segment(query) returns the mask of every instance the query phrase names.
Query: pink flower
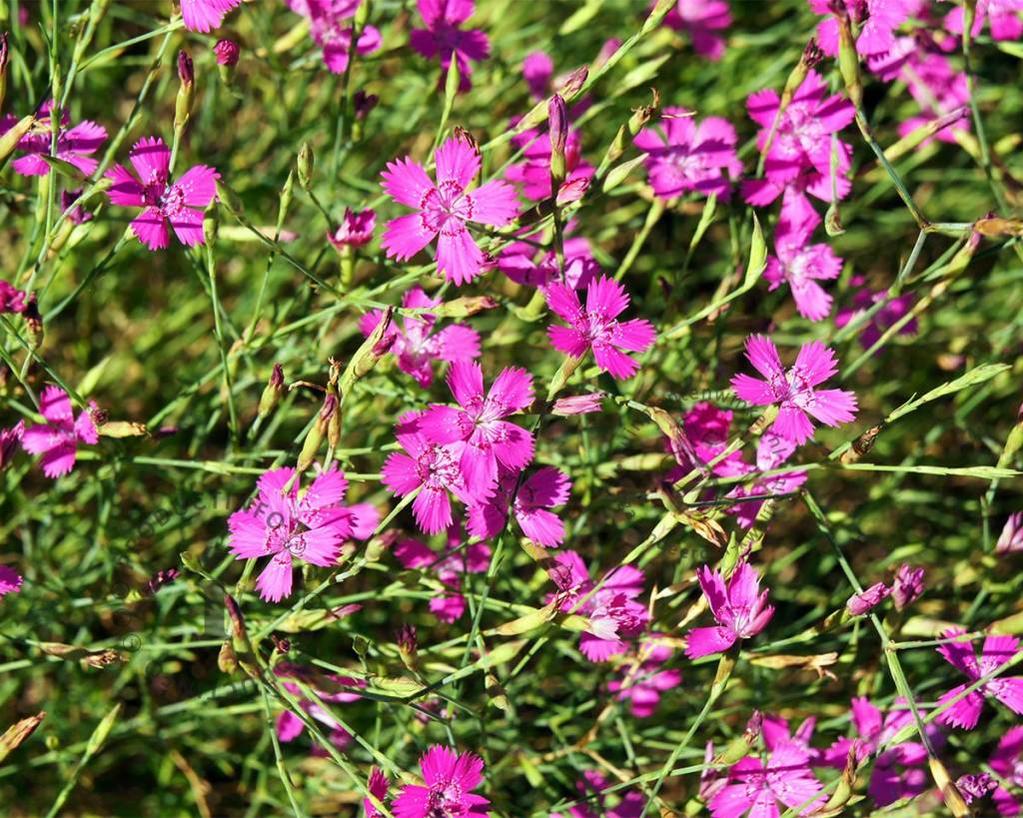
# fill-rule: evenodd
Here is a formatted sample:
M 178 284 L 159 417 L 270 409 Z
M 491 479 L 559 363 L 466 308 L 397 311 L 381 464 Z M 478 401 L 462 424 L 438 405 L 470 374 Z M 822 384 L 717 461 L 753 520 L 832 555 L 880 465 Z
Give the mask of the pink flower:
M 602 391 L 563 398 L 556 400 L 551 410 L 552 414 L 559 416 L 568 416 L 601 412 L 603 399 L 607 396 Z
M 635 146 L 648 155 L 646 162 L 650 183 L 656 195 L 663 199 L 670 199 L 689 191 L 694 191 L 704 196 L 714 194 L 722 198 L 728 197 L 730 189 L 730 177 L 736 177 L 742 173 L 742 165 L 736 154 L 737 135 L 731 124 L 720 117 L 707 117 L 698 126 L 687 108 L 666 107 L 659 127 L 644 128 L 634 139 Z
M 239 62 L 240 49 L 238 43 L 230 39 L 225 38 L 217 41 L 213 48 L 217 64 L 228 67 L 233 67 Z
M 956 781 L 956 787 L 962 795 L 967 805 L 983 800 L 994 793 L 998 786 L 996 781 L 988 774 L 983 772 L 978 774 L 967 774 L 959 777 Z
M 436 818 L 441 815 L 461 818 L 486 818 L 488 799 L 470 792 L 482 783 L 484 763 L 480 758 L 471 753 L 456 754 L 447 748 L 439 745 L 432 745 L 419 759 L 425 786 L 405 785 L 391 804 L 395 818 Z
M 418 569 L 433 573 L 450 592 L 441 596 L 431 597 L 428 607 L 440 620 L 449 624 L 455 622 L 465 613 L 466 601 L 460 592 L 463 575 L 484 573 L 488 570 L 492 553 L 490 547 L 481 543 L 463 547 L 455 525 L 448 530 L 448 540 L 446 552 L 439 555 L 428 546 L 417 539 L 406 539 L 399 542 L 394 551 L 395 556 L 406 569 Z
M 792 809 L 799 808 L 798 814 L 806 815 L 812 812 L 826 800 L 823 795 L 818 796 L 823 787 L 812 773 L 809 766 L 810 755 L 807 750 L 794 743 L 787 743 L 776 748 L 768 757 L 766 763 L 759 758 L 747 756 L 732 766 L 728 773 L 728 783 L 711 800 L 709 805 L 713 818 L 737 818 L 748 813 L 751 818 L 765 818 L 779 815 L 777 801 Z
M 908 90 L 921 109 L 920 116 L 907 118 L 898 125 L 899 136 L 906 136 L 918 128 L 943 118 L 948 119 L 948 124 L 934 135 L 938 140 L 952 144 L 956 142 L 956 133 L 970 131 L 969 119 L 966 115 L 970 99 L 968 81 L 965 72 L 955 70 L 946 56 L 921 49 L 913 38 L 906 38 L 912 50 L 896 75 L 906 82 Z M 920 144 L 925 145 L 933 140 L 929 138 Z M 961 116 L 951 116 L 957 111 L 961 111 Z
M 1023 726 L 1018 725 L 1006 731 L 990 758 L 990 767 L 1004 782 L 993 793 L 993 800 L 1001 816 L 1018 816 L 1022 810 L 1020 802 L 1016 797 L 1009 793 L 1006 787 L 1023 787 Z
M 546 53 L 542 51 L 536 51 L 526 55 L 522 65 L 523 75 L 532 96 L 537 100 L 546 98 L 554 70 L 554 63 L 552 58 Z
M 949 642 L 938 647 L 938 654 L 969 678 L 969 683 L 957 686 L 941 696 L 938 701 L 939 706 L 960 693 L 971 683 L 992 672 L 1012 659 L 1019 646 L 1019 640 L 1012 636 L 991 635 L 985 639 L 979 661 L 971 644 L 967 642 Z M 982 711 L 985 696 L 992 696 L 1018 715 L 1023 715 L 1023 677 L 1010 677 L 1000 676 L 986 682 L 936 717 L 939 723 L 971 730 L 976 727 Z M 942 637 L 949 639 L 964 633 L 966 629 L 955 627 L 947 630 Z
M 902 611 L 920 597 L 924 589 L 924 580 L 925 572 L 922 567 L 913 567 L 908 564 L 902 564 L 897 571 L 892 586 L 892 599 L 897 610 Z
M 84 120 L 76 126 L 69 128 L 69 115 L 65 112 L 61 112 L 55 157 L 71 164 L 88 177 L 96 168 L 98 163 L 92 156 L 107 138 L 106 129 L 91 120 Z M 12 166 L 16 172 L 24 176 L 46 176 L 50 171 L 50 165 L 41 157 L 51 155 L 51 119 L 54 101 L 48 100 L 39 109 L 37 121 L 29 132 L 18 141 L 17 149 L 26 155 L 13 161 Z M 17 121 L 17 116 L 0 117 L 0 135 L 5 134 Z
M 181 10 L 184 26 L 187 30 L 207 33 L 220 26 L 227 14 L 242 3 L 242 0 L 180 0 Z
M 427 29 L 413 29 L 410 36 L 410 44 L 414 50 L 428 59 L 439 58 L 442 72 L 446 76 L 453 54 L 457 60 L 460 82 L 460 90 L 464 92 L 471 88 L 472 61 L 480 62 L 488 58 L 490 53 L 490 43 L 486 34 L 479 30 L 462 30 L 458 27 L 475 13 L 475 3 L 471 0 L 418 0 L 418 8 Z
M 523 161 L 509 166 L 505 175 L 509 181 L 521 185 L 524 196 L 535 201 L 548 199 L 552 194 L 550 166 L 551 160 L 551 143 L 549 134 L 530 129 L 513 137 L 512 143 L 523 151 Z M 559 201 L 563 192 L 577 185 L 590 183 L 596 169 L 584 160 L 581 151 L 581 137 L 577 129 L 569 127 L 567 131 L 565 149 L 566 180 L 559 189 Z
M 47 423 L 26 428 L 21 439 L 22 449 L 31 454 L 42 455 L 41 464 L 45 475 L 53 479 L 68 474 L 74 468 L 78 443 L 97 445 L 99 438 L 98 430 L 89 412 L 97 407 L 90 401 L 89 408 L 83 411 L 75 419 L 69 396 L 57 386 L 47 386 L 41 396 L 40 411 Z
M 850 286 L 859 288 L 854 295 L 852 307 L 839 310 L 836 317 L 836 326 L 840 328 L 845 326 L 876 303 L 884 301 L 884 305 L 860 330 L 860 345 L 865 349 L 871 348 L 880 338 L 882 333 L 908 313 L 916 301 L 912 294 L 903 295 L 889 300 L 888 290 L 875 292 L 866 287 L 866 278 L 862 276 L 854 276 L 850 281 Z M 914 335 L 917 331 L 917 322 L 915 317 L 899 330 L 900 335 Z
M 845 0 L 845 6 L 853 22 L 860 25 L 856 43 L 856 51 L 863 56 L 887 53 L 895 46 L 894 32 L 913 12 L 913 0 Z M 832 12 L 832 0 L 809 0 L 811 11 L 829 16 L 818 25 L 817 36 L 819 47 L 829 56 L 838 56 L 839 28 L 837 19 Z
M 25 291 L 19 290 L 6 281 L 0 279 L 0 313 L 9 313 L 16 314 L 24 312 L 28 295 Z
M 4 565 L 0 565 L 0 597 L 10 593 L 14 593 L 19 591 L 23 583 L 23 579 L 19 572 L 9 566 Z
M 804 317 L 812 321 L 821 321 L 830 313 L 832 298 L 817 282 L 837 278 L 841 272 L 843 262 L 826 243 L 809 244 L 808 241 L 816 225 L 814 221 L 797 224 L 784 217 L 779 222 L 775 237 L 775 255 L 769 258 L 764 273 L 772 292 L 785 283 L 790 287 L 798 312 Z
M 793 732 L 787 719 L 777 715 L 767 714 L 761 715 L 755 712 L 746 729 L 746 734 L 755 736 L 758 731 L 762 734 L 764 745 L 769 752 L 781 746 L 788 744 L 793 744 L 805 750 L 812 764 L 816 765 L 820 755 L 819 751 L 810 747 L 816 725 L 816 718 L 811 716 L 805 719 Z
M 500 227 L 511 221 L 516 215 L 518 204 L 514 189 L 504 181 L 493 180 L 470 192 L 466 191 L 480 169 L 480 155 L 464 138 L 457 136 L 447 139 L 435 153 L 437 183 L 432 182 L 421 165 L 407 157 L 389 163 L 382 175 L 384 189 L 395 201 L 418 211 L 388 222 L 382 244 L 389 257 L 407 261 L 437 236 L 437 269 L 456 284 L 463 284 L 475 278 L 483 269 L 486 259 L 466 227 L 467 221 Z
M 602 793 L 611 785 L 601 773 L 590 770 L 585 770 L 581 779 L 576 782 L 577 793 L 585 801 L 568 809 L 567 818 L 637 818 L 641 818 L 646 804 L 646 797 L 639 791 L 618 789 L 616 794 L 621 798 L 616 805 L 611 806 L 611 800 L 614 796 L 606 796 Z M 549 818 L 565 818 L 562 813 L 551 813 Z
M 379 768 L 374 766 L 371 769 L 369 778 L 367 784 L 367 790 L 379 801 L 384 802 L 388 791 L 389 782 L 387 778 Z M 365 818 L 380 818 L 380 813 L 369 798 L 365 798 L 363 802 L 365 811 Z
M 233 512 L 228 522 L 231 535 L 229 541 L 231 553 L 238 559 L 271 558 L 255 583 L 263 600 L 277 602 L 292 594 L 293 564 L 295 558 L 319 567 L 332 567 L 336 562 L 342 543 L 353 536 L 362 539 L 371 536 L 379 520 L 377 510 L 367 505 L 345 506 L 342 502 L 348 486 L 344 474 L 333 466 L 317 475 L 300 498 L 298 479 L 285 494 L 284 489 L 295 473 L 292 468 L 279 468 L 265 472 L 257 481 L 259 496 L 249 508 Z
M 366 245 L 372 240 L 375 227 L 375 212 L 371 209 L 360 211 L 354 211 L 350 208 L 346 208 L 342 222 L 334 233 L 327 233 L 328 241 L 338 250 L 346 246 L 359 247 Z
M 630 565 L 619 566 L 611 571 L 598 591 L 591 594 L 595 586 L 581 557 L 576 552 L 567 550 L 557 553 L 550 575 L 560 591 L 555 597 L 559 602 L 559 609 L 564 612 L 574 612 L 588 618 L 589 623 L 580 640 L 580 651 L 592 662 L 603 662 L 628 650 L 628 644 L 623 640 L 640 635 L 650 621 L 647 607 L 636 600 L 643 591 L 644 575 L 640 570 Z M 588 596 L 587 600 L 577 609 L 580 602 Z
M 896 699 L 895 703 L 898 707 L 884 714 L 866 698 L 854 698 L 851 704 L 852 723 L 859 737 L 855 739 L 842 737 L 823 753 L 823 763 L 838 769 L 844 769 L 850 751 L 854 751 L 856 761 L 861 762 L 887 744 L 904 728 L 913 724 L 913 717 L 903 698 Z M 924 792 L 930 783 L 926 768 L 927 752 L 923 744 L 915 741 L 901 743 L 883 750 L 875 759 L 867 791 L 880 808 L 903 798 L 914 797 Z M 942 742 L 940 730 L 933 724 L 926 728 L 927 735 L 935 745 L 940 746 Z
M 362 0 L 286 0 L 291 10 L 310 20 L 310 34 L 315 44 L 321 48 L 324 62 L 330 72 L 341 75 L 347 69 L 353 29 L 351 25 L 346 26 L 345 22 L 354 16 Z M 372 53 L 380 47 L 382 39 L 379 29 L 367 24 L 361 32 L 355 51 L 361 55 Z
M 569 477 L 559 470 L 550 466 L 541 468 L 524 481 L 515 494 L 519 473 L 504 468 L 500 468 L 496 491 L 492 497 L 470 506 L 467 529 L 474 537 L 489 538 L 499 535 L 505 529 L 510 504 L 515 517 L 524 535 L 531 540 L 546 547 L 556 547 L 562 543 L 565 535 L 563 522 L 551 509 L 565 504 L 569 498 L 572 482 Z
M 725 496 L 743 500 L 726 510 L 735 515 L 740 526 L 744 528 L 752 527 L 765 499 L 754 500 L 746 499 L 756 497 L 778 497 L 793 493 L 807 481 L 806 471 L 792 471 L 758 480 L 750 484 L 737 486 Z M 728 477 L 771 471 L 782 466 L 796 450 L 796 444 L 769 429 L 758 441 L 755 467 L 743 461 L 741 450 L 718 464 L 712 469 L 717 476 Z
M 220 178 L 216 169 L 203 165 L 193 166 L 174 183 L 169 180 L 170 151 L 160 137 L 141 138 L 129 152 L 129 158 L 138 175 L 138 180 L 119 163 L 105 174 L 114 184 L 107 193 L 114 205 L 145 208 L 131 224 L 132 230 L 142 243 L 151 250 L 167 248 L 169 241 L 168 223 L 182 244 L 192 246 L 204 244 L 203 211 L 216 196 L 216 180 Z
M 403 497 L 419 490 L 412 504 L 413 513 L 421 531 L 428 534 L 434 534 L 448 527 L 453 520 L 449 491 L 466 505 L 483 499 L 493 488 L 488 485 L 467 484 L 460 465 L 466 446 L 464 442 L 441 444 L 432 442 L 426 438 L 421 429 L 422 412 L 409 412 L 400 417 L 394 434 L 406 453 L 396 452 L 389 456 L 382 469 L 382 482 L 396 495 Z
M 394 320 L 388 330 L 388 335 L 394 338 L 389 350 L 395 355 L 399 370 L 413 377 L 421 387 L 429 387 L 433 381 L 432 361 L 468 362 L 480 355 L 480 341 L 478 333 L 466 325 L 456 323 L 438 332 L 432 333 L 437 321 L 434 315 L 425 312 L 414 316 L 407 316 L 401 319 L 401 329 Z M 403 308 L 426 308 L 440 305 L 440 300 L 430 299 L 420 287 L 415 287 L 405 293 L 403 300 Z M 360 330 L 367 338 L 381 321 L 382 312 L 374 309 L 360 319 Z
M 811 418 L 832 427 L 854 420 L 857 407 L 856 397 L 853 393 L 845 390 L 815 388 L 837 372 L 837 364 L 834 352 L 819 341 L 813 341 L 801 347 L 794 365 L 786 371 L 782 367 L 776 346 L 772 341 L 761 335 L 749 336 L 746 342 L 746 355 L 752 365 L 763 376 L 763 380 L 743 374 L 734 375 L 731 386 L 739 398 L 751 404 L 761 406 L 776 404 L 781 408 L 771 428 L 781 436 L 799 445 L 813 437 L 814 427 Z
M 360 699 L 361 695 L 341 689 L 347 687 L 363 688 L 367 686 L 365 681 L 335 674 L 321 674 L 309 668 L 290 663 L 280 663 L 274 669 L 274 675 L 283 680 L 290 679 L 299 680 L 315 691 L 318 701 L 307 699 L 300 686 L 294 682 L 282 681 L 281 685 L 293 696 L 299 699 L 303 711 L 330 729 L 330 741 L 342 751 L 351 745 L 353 738 L 323 707 L 319 702 L 334 703 L 349 703 Z M 285 710 L 278 717 L 275 727 L 279 740 L 283 743 L 290 743 L 304 732 L 306 726 L 301 719 L 289 710 Z
M 891 589 L 882 582 L 878 582 L 861 592 L 853 595 L 847 600 L 846 608 L 851 616 L 862 616 L 872 610 L 891 594 Z
M 83 224 L 93 220 L 94 215 L 80 206 L 73 206 L 84 191 L 80 188 L 73 190 L 63 190 L 61 193 L 61 209 L 67 213 L 67 219 L 74 224 Z
M 533 244 L 526 241 L 518 241 L 510 244 L 503 249 L 497 261 L 498 269 L 519 285 L 534 287 L 543 287 L 558 279 L 560 275 L 558 261 L 554 250 L 538 250 Z M 563 246 L 565 261 L 565 283 L 576 289 L 585 289 L 601 273 L 601 268 L 593 256 L 590 241 L 582 236 L 565 239 Z
M 977 0 L 975 17 L 971 32 L 972 37 L 978 37 L 986 21 L 990 25 L 991 38 L 997 41 L 1018 40 L 1023 34 L 1023 22 L 1020 18 L 1020 14 L 1023 10 L 1023 0 Z M 949 31 L 961 34 L 964 27 L 964 12 L 962 7 L 957 6 L 945 17 L 945 23 Z
M 521 470 L 533 459 L 533 436 L 523 428 L 503 419 L 528 408 L 534 400 L 532 378 L 524 369 L 506 367 L 495 379 L 489 393 L 484 392 L 482 367 L 477 362 L 454 361 L 448 376 L 447 383 L 460 408 L 433 404 L 423 415 L 419 425 L 427 440 L 435 444 L 463 444 L 460 468 L 466 484 L 479 490 L 490 488 L 497 480 L 499 466 L 514 472 Z
M 828 96 L 826 83 L 816 71 L 810 70 L 783 114 L 779 118 L 776 131 L 765 159 L 765 180 L 751 180 L 743 187 L 747 203 L 762 205 L 769 203 L 787 186 L 796 186 L 825 201 L 832 201 L 832 136 L 853 121 L 855 112 L 853 104 L 839 94 Z M 761 127 L 756 140 L 762 152 L 780 106 L 779 94 L 772 89 L 764 89 L 750 95 L 747 101 L 748 114 Z M 850 168 L 852 149 L 848 144 L 838 141 L 837 184 L 838 199 L 847 194 L 850 186 L 843 178 Z
M 721 60 L 725 50 L 725 40 L 721 33 L 733 23 L 727 0 L 678 0 L 677 4 L 664 19 L 664 25 L 676 30 L 688 32 L 696 53 L 715 61 Z
M 644 352 L 654 344 L 656 337 L 654 326 L 642 318 L 619 322 L 616 318 L 629 306 L 630 298 L 621 284 L 606 276 L 601 276 L 587 287 L 585 310 L 574 289 L 560 282 L 550 284 L 545 293 L 549 308 L 567 323 L 568 327 L 553 325 L 548 328 L 548 334 L 554 348 L 573 358 L 580 358 L 591 348 L 598 367 L 619 380 L 630 378 L 639 368 L 639 364 L 623 352 Z
M 688 636 L 687 656 L 692 659 L 726 651 L 739 640 L 751 638 L 761 632 L 773 616 L 774 607 L 766 604 L 768 591 L 760 592 L 760 578 L 757 573 L 748 563 L 742 562 L 736 567 L 727 584 L 722 574 L 705 566 L 697 571 L 699 582 L 718 625 L 713 627 L 693 628 Z
M 672 657 L 672 648 L 663 642 L 663 634 L 654 633 L 639 646 L 640 664 L 630 673 L 628 663 L 619 678 L 608 683 L 608 689 L 616 695 L 617 701 L 630 701 L 632 715 L 637 718 L 647 718 L 655 714 L 663 692 L 676 688 L 682 683 L 682 674 L 680 670 L 674 669 L 662 670 L 662 666 Z
M 996 553 L 1003 554 L 1023 550 L 1023 512 L 1017 512 L 1010 515 L 1006 521 L 998 539 L 995 549 Z
M 400 370 L 413 377 L 421 387 L 429 387 L 433 381 L 432 361 L 470 361 L 480 355 L 480 341 L 478 333 L 466 325 L 456 323 L 436 333 L 432 334 L 437 321 L 435 315 L 425 312 L 401 319 L 401 328 L 393 321 L 383 342 L 393 339 L 389 349 L 395 356 Z M 426 308 L 441 305 L 441 300 L 430 299 L 420 287 L 414 287 L 403 296 L 403 308 Z M 368 337 L 380 321 L 383 312 L 373 309 L 360 319 L 360 331 Z
M 12 427 L 8 428 L 0 429 L 0 471 L 9 466 L 16 451 L 20 447 L 25 428 L 25 422 L 22 420 Z

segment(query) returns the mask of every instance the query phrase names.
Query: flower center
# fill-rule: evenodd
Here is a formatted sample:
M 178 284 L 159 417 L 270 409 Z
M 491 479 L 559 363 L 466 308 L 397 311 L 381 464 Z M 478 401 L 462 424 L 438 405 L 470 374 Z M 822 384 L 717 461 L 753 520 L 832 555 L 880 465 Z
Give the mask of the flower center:
M 466 196 L 462 185 L 453 180 L 446 180 L 425 193 L 420 203 L 423 223 L 426 228 L 435 232 L 457 233 L 466 220 L 472 220 L 474 208 L 471 197 Z

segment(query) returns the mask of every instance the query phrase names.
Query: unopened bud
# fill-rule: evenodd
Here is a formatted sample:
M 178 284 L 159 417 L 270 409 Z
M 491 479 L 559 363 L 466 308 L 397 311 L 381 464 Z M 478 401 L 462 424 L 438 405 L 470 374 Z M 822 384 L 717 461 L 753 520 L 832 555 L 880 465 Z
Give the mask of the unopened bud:
M 314 154 L 312 149 L 308 142 L 304 142 L 300 148 L 297 159 L 297 170 L 299 183 L 305 191 L 310 189 L 314 166 Z
M 237 658 L 230 640 L 225 640 L 220 649 L 217 660 L 220 671 L 226 674 L 231 675 L 237 670 L 238 664 Z
M 178 73 L 181 84 L 189 86 L 194 85 L 194 67 L 192 59 L 185 50 L 180 50 L 178 56 L 177 65 Z
M 213 49 L 217 64 L 229 68 L 233 67 L 239 62 L 240 50 L 238 44 L 232 40 L 227 38 L 218 40 Z
M 265 417 L 271 413 L 279 403 L 284 391 L 284 375 L 282 366 L 279 364 L 275 364 L 268 382 L 262 393 L 259 403 L 257 413 L 260 418 Z
M 399 630 L 397 634 L 397 643 L 400 656 L 404 665 L 411 670 L 415 670 L 418 663 L 418 658 L 417 654 L 418 648 L 417 634 L 415 626 L 411 625 L 403 625 Z
M 189 120 L 194 101 L 195 91 L 194 83 L 195 79 L 193 61 L 185 51 L 179 51 L 177 64 L 180 83 L 175 104 L 175 110 L 174 127 L 177 132 L 183 129 Z
M 568 134 L 568 112 L 564 99 L 558 94 L 553 94 L 548 103 L 548 109 L 549 135 L 552 152 L 564 153 L 566 147 Z
M 363 120 L 368 114 L 377 104 L 379 100 L 378 96 L 374 94 L 368 94 L 362 90 L 354 92 L 353 99 L 353 107 L 356 120 Z
M 573 71 L 561 82 L 557 92 L 566 100 L 570 100 L 579 94 L 585 84 L 588 77 L 588 66 L 581 66 Z
M 6 92 L 7 70 L 9 59 L 8 32 L 0 32 L 0 110 L 2 110 L 4 100 Z
M 361 0 L 354 16 L 354 24 L 355 30 L 353 33 L 353 37 L 362 32 L 369 19 L 371 7 L 370 0 Z
M 212 247 L 216 240 L 219 224 L 219 216 L 217 204 L 215 200 L 211 200 L 210 204 L 205 208 L 203 216 L 203 233 L 204 241 L 207 246 Z
M 882 582 L 879 582 L 859 593 L 853 595 L 847 600 L 846 609 L 851 616 L 861 616 L 865 615 L 891 594 L 891 589 Z
M 840 72 L 850 99 L 858 110 L 861 106 L 863 90 L 860 74 L 859 58 L 856 47 L 856 43 L 852 30 L 852 22 L 848 14 L 843 7 L 837 17 L 839 29 L 839 54 L 838 59 Z

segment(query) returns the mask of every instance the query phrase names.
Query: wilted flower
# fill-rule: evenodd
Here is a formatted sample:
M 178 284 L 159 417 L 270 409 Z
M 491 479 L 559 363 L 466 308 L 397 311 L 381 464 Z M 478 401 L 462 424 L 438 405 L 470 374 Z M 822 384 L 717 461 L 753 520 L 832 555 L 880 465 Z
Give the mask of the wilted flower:
M 90 412 L 95 409 L 95 404 L 90 402 L 89 408 L 83 411 L 75 418 L 69 397 L 61 388 L 50 385 L 43 391 L 40 401 L 40 411 L 47 423 L 26 428 L 21 439 L 22 449 L 31 454 L 41 455 L 41 464 L 45 475 L 53 479 L 67 474 L 74 468 L 78 443 L 93 445 L 98 444 L 99 434 Z
M 14 454 L 19 447 L 25 430 L 25 422 L 22 420 L 12 427 L 0 429 L 0 471 L 10 465 Z
M 892 590 L 882 582 L 878 582 L 861 592 L 853 595 L 849 598 L 846 604 L 847 611 L 853 616 L 862 616 L 869 612 L 878 605 L 891 594 Z
M 921 567 L 914 567 L 907 564 L 902 564 L 897 571 L 892 586 L 892 599 L 897 610 L 902 611 L 915 601 L 923 593 L 925 570 Z
M 600 412 L 602 408 L 603 399 L 607 396 L 602 392 L 593 393 L 567 397 L 556 400 L 551 410 L 552 415 L 567 416 Z
M 471 792 L 483 782 L 484 761 L 470 752 L 457 755 L 446 747 L 433 744 L 420 758 L 420 765 L 425 785 L 404 785 L 392 803 L 392 810 L 396 818 L 435 818 L 439 816 L 457 816 L 461 818 L 487 818 L 489 800 Z
M 1023 550 L 1023 512 L 1015 512 L 1008 517 L 997 541 L 995 551 L 1001 554 Z

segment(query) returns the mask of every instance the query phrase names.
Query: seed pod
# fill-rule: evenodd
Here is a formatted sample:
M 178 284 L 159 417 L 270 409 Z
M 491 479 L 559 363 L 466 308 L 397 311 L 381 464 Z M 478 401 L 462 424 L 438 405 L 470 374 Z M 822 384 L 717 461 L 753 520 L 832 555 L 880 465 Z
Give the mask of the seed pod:
M 275 409 L 284 393 L 284 375 L 282 366 L 279 364 L 275 364 L 267 384 L 260 398 L 257 414 L 262 418 L 267 416 Z

